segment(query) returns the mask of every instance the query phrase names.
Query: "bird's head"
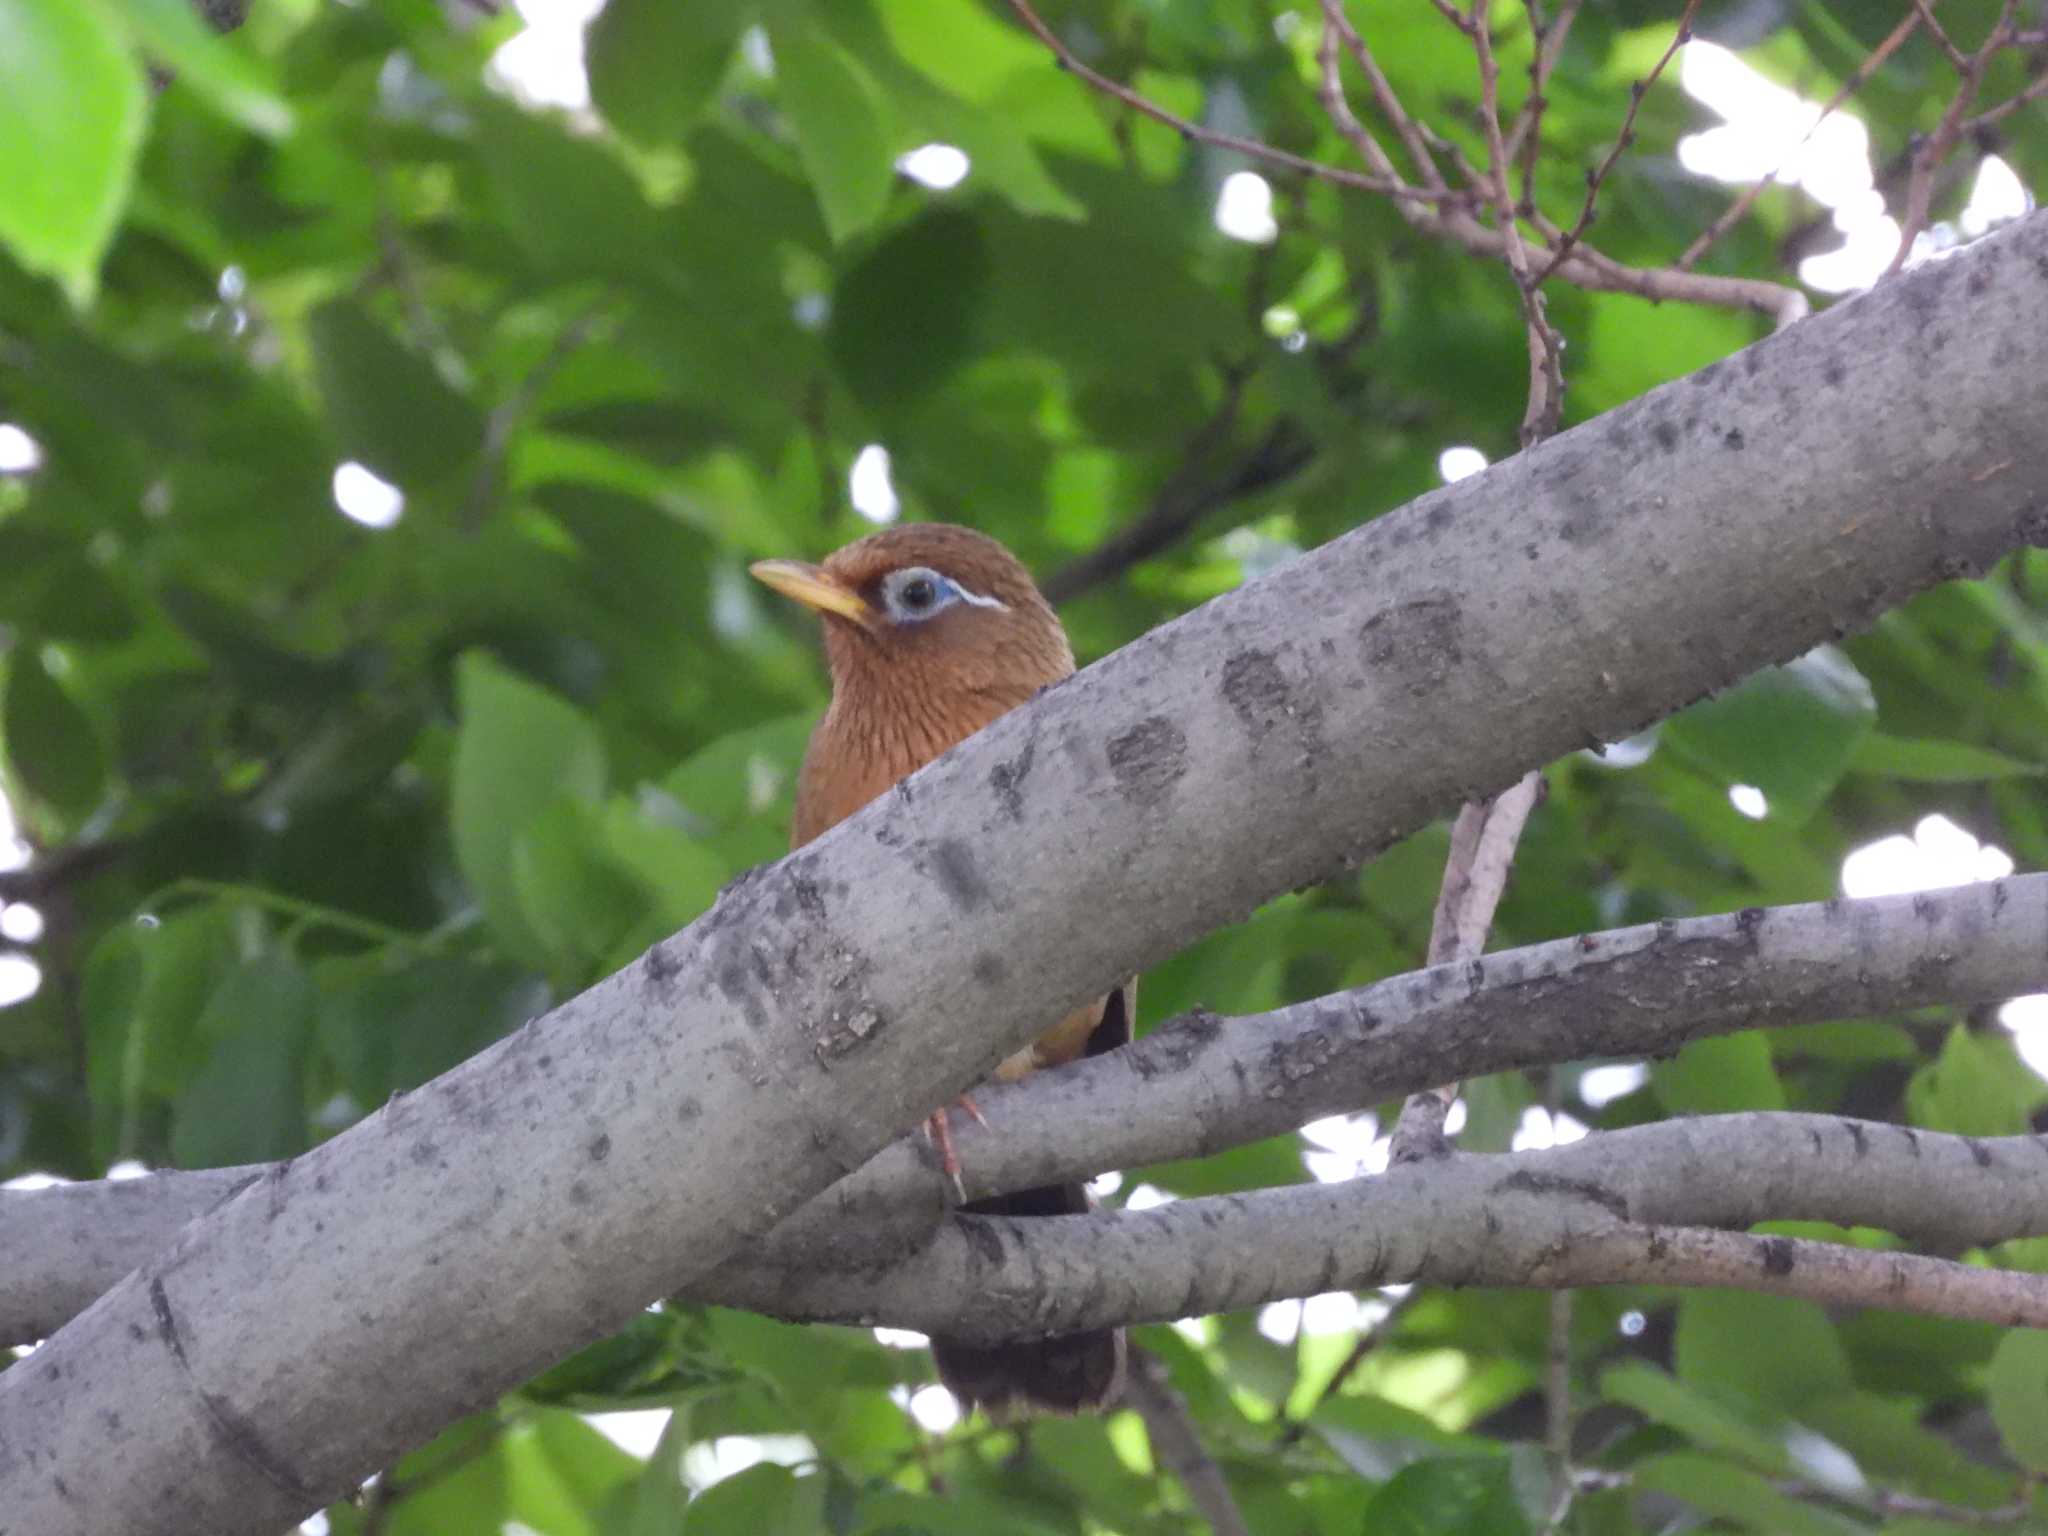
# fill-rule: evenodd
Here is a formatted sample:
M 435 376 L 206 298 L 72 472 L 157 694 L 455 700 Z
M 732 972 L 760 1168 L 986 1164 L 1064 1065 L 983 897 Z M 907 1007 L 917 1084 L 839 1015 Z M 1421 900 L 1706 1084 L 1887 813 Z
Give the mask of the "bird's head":
M 776 559 L 753 564 L 751 573 L 776 591 L 818 612 L 824 620 L 826 649 L 836 693 L 918 694 L 934 700 L 967 695 L 1006 708 L 1074 670 L 1072 653 L 1060 622 L 1024 567 L 999 541 L 967 528 L 936 523 L 893 526 L 847 545 L 818 565 Z

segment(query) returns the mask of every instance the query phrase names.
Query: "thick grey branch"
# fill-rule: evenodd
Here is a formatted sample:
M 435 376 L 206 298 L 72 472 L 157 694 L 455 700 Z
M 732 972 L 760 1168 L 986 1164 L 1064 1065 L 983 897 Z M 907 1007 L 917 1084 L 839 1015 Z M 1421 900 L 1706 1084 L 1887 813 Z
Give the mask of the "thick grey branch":
M 1551 1150 L 1502 1156 L 1457 1155 L 1347 1182 L 1187 1200 L 1157 1208 L 1028 1221 L 960 1216 L 913 1256 L 884 1271 L 746 1271 L 750 1305 L 776 1290 L 774 1311 L 789 1318 L 867 1321 L 988 1341 L 1206 1314 L 1326 1291 L 1392 1284 L 1573 1287 L 1614 1282 L 1729 1286 L 2000 1323 L 2048 1327 L 2048 1276 L 1975 1268 L 1934 1258 L 1718 1230 L 1783 1218 L 1875 1227 L 1955 1247 L 2048 1233 L 2048 1138 L 1971 1139 L 1835 1117 L 1753 1113 L 1632 1128 Z
M 226 1201 L 45 1343 L 32 1368 L 0 1372 L 0 1509 L 38 1535 L 273 1532 L 453 1420 L 734 1254 L 1065 1012 L 1273 896 L 1351 867 L 1456 803 L 1494 792 L 1574 746 L 1620 738 L 1697 696 L 1854 627 L 1937 579 L 1976 572 L 2048 527 L 2048 217 L 2037 215 L 1346 536 L 1147 636 L 998 722 L 802 852 L 725 894 L 710 913 L 632 967 Z
M 959 1127 L 970 1197 L 1213 1153 L 1450 1079 L 1579 1059 L 1670 1055 L 1688 1041 L 1745 1029 L 1991 1000 L 2048 988 L 2048 873 L 1928 894 L 1772 908 L 1582 936 L 1390 979 L 1355 991 L 1241 1019 L 1199 1015 L 1175 1020 L 1124 1051 L 979 1093 L 993 1130 Z M 190 1171 L 0 1195 L 0 1343 L 44 1337 L 170 1241 L 184 1223 L 265 1169 Z M 950 1192 L 915 1139 L 898 1142 L 783 1222 L 756 1253 L 757 1268 L 879 1265 L 916 1247 L 946 1215 Z M 701 1292 L 740 1305 L 774 1305 L 773 1284 L 756 1299 L 747 1289 L 752 1271 L 719 1274 Z

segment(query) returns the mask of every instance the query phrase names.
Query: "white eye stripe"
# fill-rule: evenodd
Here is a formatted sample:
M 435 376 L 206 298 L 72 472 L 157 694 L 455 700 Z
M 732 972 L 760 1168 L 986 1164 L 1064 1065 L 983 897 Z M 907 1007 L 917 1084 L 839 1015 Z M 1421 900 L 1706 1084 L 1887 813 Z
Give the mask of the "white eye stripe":
M 954 581 L 952 585 L 954 592 L 963 600 L 973 605 L 1008 612 L 1008 605 L 996 598 L 977 593 Z

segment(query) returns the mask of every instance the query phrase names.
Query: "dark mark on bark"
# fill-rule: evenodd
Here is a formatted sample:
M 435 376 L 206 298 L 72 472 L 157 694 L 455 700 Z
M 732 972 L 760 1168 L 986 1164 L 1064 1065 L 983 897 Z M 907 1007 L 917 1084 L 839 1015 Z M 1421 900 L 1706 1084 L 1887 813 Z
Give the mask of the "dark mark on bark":
M 600 1133 L 587 1146 L 587 1155 L 592 1162 L 601 1163 L 607 1159 L 612 1149 L 612 1140 L 608 1133 Z
M 1627 1220 L 1629 1215 L 1626 1199 L 1594 1181 L 1569 1178 L 1527 1170 L 1518 1170 L 1502 1179 L 1497 1187 L 1503 1191 L 1528 1193 L 1547 1196 L 1558 1195 L 1582 1199 L 1598 1205 L 1620 1219 Z
M 1023 786 L 1034 764 L 1037 741 L 1035 729 L 1021 752 L 1011 761 L 997 764 L 991 769 L 989 782 L 1008 817 L 1015 823 L 1024 820 Z
M 991 951 L 983 951 L 976 955 L 971 964 L 971 973 L 976 981 L 987 987 L 997 987 L 1007 978 L 1007 968 L 1001 958 Z
M 1120 794 L 1128 801 L 1147 808 L 1160 804 L 1186 772 L 1187 741 L 1182 730 L 1165 716 L 1151 716 L 1113 738 L 1107 744 L 1107 759 Z
M 1360 631 L 1368 664 L 1376 669 L 1399 669 L 1405 691 L 1413 698 L 1427 698 L 1437 691 L 1451 667 L 1463 660 L 1462 614 L 1458 599 L 1449 593 L 1431 593 L 1391 607 L 1367 619 Z
M 1196 1009 L 1180 1016 L 1133 1045 L 1117 1053 L 1139 1077 L 1147 1080 L 1163 1074 L 1180 1072 L 1191 1066 L 1222 1033 L 1224 1020 L 1206 1009 Z
M 1844 1119 L 1842 1123 L 1851 1139 L 1855 1156 L 1860 1159 L 1867 1153 L 1868 1147 L 1866 1134 L 1861 1123 L 1857 1121 Z
M 1776 1277 L 1788 1275 L 1792 1272 L 1795 1262 L 1794 1248 L 1790 1240 L 1782 1237 L 1768 1237 L 1761 1240 L 1762 1267 L 1765 1274 Z
M 1966 1138 L 1965 1142 L 1978 1168 L 1989 1168 L 1994 1160 L 1992 1151 L 1976 1138 Z
M 964 911 L 972 911 L 987 900 L 990 890 L 975 863 L 972 850 L 964 840 L 948 837 L 932 847 L 932 862 L 941 887 L 954 905 Z
M 669 941 L 665 940 L 655 944 L 646 951 L 642 961 L 643 973 L 651 986 L 665 995 L 672 990 L 674 979 L 681 970 L 681 961 L 673 954 Z

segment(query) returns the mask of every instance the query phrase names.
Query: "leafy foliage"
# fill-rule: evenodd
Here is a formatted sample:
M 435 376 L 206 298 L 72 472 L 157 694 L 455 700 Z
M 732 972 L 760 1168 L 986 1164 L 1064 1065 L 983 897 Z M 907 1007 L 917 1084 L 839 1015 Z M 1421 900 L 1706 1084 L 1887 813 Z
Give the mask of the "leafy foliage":
M 1137 519 L 1180 518 L 1146 559 L 1064 590 L 1083 659 L 1435 485 L 1445 446 L 1512 450 L 1527 374 L 1518 297 L 1501 269 L 1426 243 L 1373 198 L 1273 172 L 1275 240 L 1232 240 L 1212 219 L 1221 179 L 1246 163 L 1089 94 L 998 7 L 967 0 L 610 0 L 587 41 L 594 114 L 526 110 L 485 80 L 515 21 L 428 0 L 273 0 L 221 37 L 178 0 L 1 0 L 0 413 L 41 445 L 40 467 L 0 479 L 0 777 L 35 860 L 0 889 L 42 913 L 40 990 L 0 1012 L 0 1172 L 96 1176 L 118 1157 L 190 1166 L 292 1155 L 624 962 L 783 845 L 796 763 L 825 689 L 812 635 L 744 579 L 751 558 L 823 552 L 862 530 L 843 489 L 863 447 L 886 444 L 903 513 L 980 525 L 1054 580 Z M 928 1434 L 904 1410 L 929 1365 L 866 1334 L 669 1306 L 416 1452 L 328 1519 L 336 1532 L 1072 1532 L 1185 1532 L 1197 1517 L 1134 1417 Z M 1696 706 L 1626 752 L 1556 763 L 1497 927 L 1509 944 L 1629 921 L 1833 895 L 1848 850 L 1939 811 L 2031 866 L 2048 865 L 2048 568 L 2031 553 L 1983 583 L 1940 589 L 1862 635 Z M 2018 1498 L 2048 1452 L 2039 1342 L 1972 1325 L 1837 1317 L 1776 1299 L 1622 1291 L 1579 1299 L 1572 1357 L 1586 1485 L 1567 1529 L 1878 1530 L 1894 1492 L 1984 1511 Z M 1537 1408 L 1548 1348 L 1541 1297 L 1444 1292 L 1411 1299 L 1362 1366 L 1336 1378 L 1351 1339 L 1313 1331 L 1279 1344 L 1243 1315 L 1146 1333 L 1257 1531 L 1535 1531 L 1548 1520 Z M 2048 1095 L 1988 1018 L 1915 1016 L 1697 1045 L 1612 1102 L 1560 1074 L 1565 1109 L 1593 1127 L 1733 1108 L 1819 1107 L 1986 1135 L 2035 1125 Z M 1271 0 L 1067 0 L 1043 13 L 1097 67 L 1204 125 L 1350 164 L 1316 97 L 1315 19 Z M 1432 828 L 1352 879 L 1281 900 L 1146 977 L 1147 1013 L 1256 1010 L 1416 965 L 1445 848 Z M 1755 340 L 1755 316 L 1556 289 L 1576 419 Z M 1532 172 L 1547 207 L 1574 208 L 1677 8 L 1589 6 L 1570 33 Z M 1667 264 L 1728 196 L 1678 168 L 1677 140 L 1708 123 L 1668 79 L 1650 92 L 1600 209 L 1602 247 L 1627 263 Z M 1824 98 L 1892 27 L 1898 7 L 1704 7 L 1772 78 Z M 1400 96 L 1478 158 L 1472 50 L 1432 6 L 1359 12 Z M 1938 124 L 1951 84 L 1939 50 L 1915 34 L 1860 96 L 1881 174 Z M 1777 280 L 1822 222 L 1802 193 L 1777 189 L 1707 263 Z M 1297 1137 L 1127 1177 L 1188 1196 L 1306 1178 Z M 1469 1145 L 1505 1146 L 1533 1096 L 1514 1080 L 1474 1086 Z M 1984 133 L 2032 186 L 2048 174 L 2048 117 L 2022 109 Z M 622 1453 L 582 1415 L 637 1406 L 672 1410 L 651 1461 Z M 335 510 L 340 465 L 370 470 L 404 499 L 365 527 Z M 941 192 L 901 174 L 897 157 L 933 141 L 965 151 L 969 178 Z M 1527 75 L 1529 17 L 1495 7 L 1505 89 Z M 1991 26 L 1991 0 L 1949 0 L 1941 20 L 1961 40 Z M 1735 784 L 1762 792 L 1761 822 L 1730 805 Z

